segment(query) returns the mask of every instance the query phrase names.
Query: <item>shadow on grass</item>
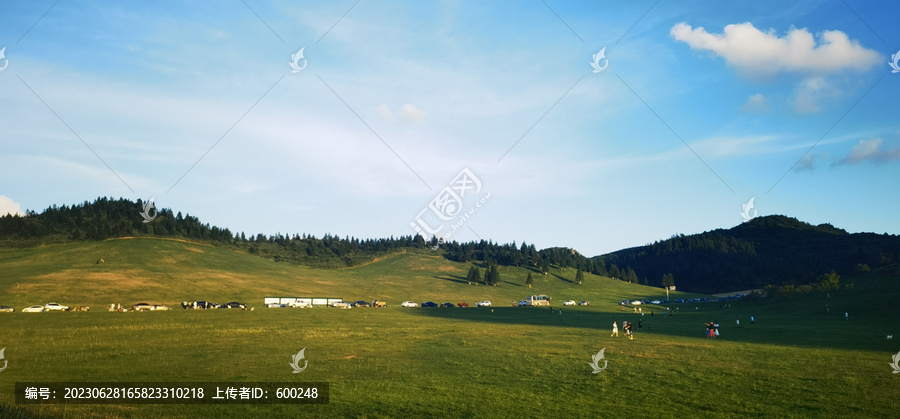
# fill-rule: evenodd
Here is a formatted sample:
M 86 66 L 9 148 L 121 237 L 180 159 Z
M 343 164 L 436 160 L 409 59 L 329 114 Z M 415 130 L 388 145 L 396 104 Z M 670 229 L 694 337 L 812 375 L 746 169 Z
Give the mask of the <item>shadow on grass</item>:
M 455 283 L 463 284 L 466 285 L 470 283 L 463 277 L 455 275 L 446 275 L 438 276 L 440 275 L 436 275 L 432 277 L 438 279 L 439 279 Z
M 476 323 L 485 323 L 547 327 L 547 335 L 555 334 L 552 328 L 583 329 L 588 339 L 605 340 L 610 334 L 613 322 L 618 322 L 621 337 L 622 321 L 634 323 L 635 342 L 653 336 L 663 336 L 698 339 L 698 341 L 716 341 L 706 337 L 705 324 L 714 321 L 720 324 L 720 337 L 718 341 L 733 343 L 772 344 L 784 346 L 861 350 L 894 350 L 882 334 L 873 333 L 864 327 L 863 323 L 852 323 L 833 316 L 829 318 L 780 313 L 767 314 L 757 306 L 748 305 L 737 309 L 727 309 L 715 308 L 693 311 L 682 310 L 673 316 L 641 314 L 630 312 L 599 312 L 588 308 L 567 306 L 541 307 L 513 307 L 497 305 L 492 308 L 477 308 L 465 310 L 450 310 L 420 309 L 409 312 L 416 315 L 453 320 L 473 322 L 472 328 L 478 327 Z M 749 324 L 751 309 L 756 317 L 756 324 Z M 638 322 L 642 320 L 643 328 L 638 330 Z M 736 325 L 736 317 L 741 320 L 741 325 Z M 572 333 L 565 330 L 558 333 Z

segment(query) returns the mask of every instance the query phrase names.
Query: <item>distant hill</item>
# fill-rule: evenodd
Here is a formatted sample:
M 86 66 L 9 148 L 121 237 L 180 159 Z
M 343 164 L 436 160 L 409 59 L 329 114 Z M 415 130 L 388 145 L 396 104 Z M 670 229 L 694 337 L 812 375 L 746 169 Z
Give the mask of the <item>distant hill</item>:
M 144 202 L 101 197 L 93 201 L 69 206 L 52 206 L 39 213 L 30 210 L 23 216 L 7 215 L 0 217 L 0 248 L 27 248 L 41 245 L 103 240 L 127 237 L 158 237 L 186 239 L 242 251 L 274 261 L 321 268 L 343 268 L 360 265 L 397 252 L 432 249 L 452 261 L 507 266 L 528 266 L 548 273 L 551 265 L 566 269 L 571 267 L 601 275 L 605 272 L 586 257 L 571 249 L 557 248 L 538 250 L 532 245 L 501 244 L 487 241 L 460 243 L 453 241 L 438 245 L 436 237 L 429 241 L 417 235 L 370 239 L 325 235 L 320 238 L 306 234 L 257 234 L 233 233 L 228 229 L 202 223 L 198 217 L 161 207 L 151 221 L 146 223 L 140 215 Z
M 626 249 L 589 259 L 572 248 L 558 247 L 537 250 L 533 244 L 497 243 L 490 241 L 438 243 L 436 237 L 428 241 L 417 235 L 370 239 L 326 235 L 320 238 L 306 234 L 247 235 L 201 222 L 198 217 L 164 208 L 148 223 L 140 216 L 144 203 L 124 199 L 98 198 L 92 202 L 49 207 L 40 213 L 29 211 L 23 216 L 0 216 L 0 248 L 26 248 L 51 244 L 89 242 L 128 237 L 155 237 L 183 239 L 246 253 L 274 261 L 319 268 L 343 268 L 357 266 L 400 252 L 425 252 L 454 262 L 527 268 L 537 274 L 549 274 L 552 269 L 579 271 L 645 285 L 660 286 L 663 275 L 672 273 L 677 289 L 691 292 L 714 293 L 762 287 L 768 284 L 806 284 L 830 270 L 848 274 L 862 264 L 874 267 L 900 262 L 900 236 L 865 233 L 850 234 L 829 224 L 815 226 L 781 215 L 761 217 L 727 230 L 721 229 L 688 236 L 680 235 L 645 246 Z
M 663 274 L 672 274 L 677 289 L 711 293 L 763 287 L 768 284 L 804 284 L 812 282 L 819 276 L 832 270 L 842 273 L 851 273 L 863 264 L 872 268 L 900 261 L 900 236 L 869 233 L 848 233 L 829 224 L 812 225 L 781 214 L 757 218 L 730 229 L 720 229 L 692 235 L 679 235 L 649 245 L 621 250 L 593 258 L 596 262 L 633 268 L 639 278 L 647 278 L 649 285 L 660 285 Z

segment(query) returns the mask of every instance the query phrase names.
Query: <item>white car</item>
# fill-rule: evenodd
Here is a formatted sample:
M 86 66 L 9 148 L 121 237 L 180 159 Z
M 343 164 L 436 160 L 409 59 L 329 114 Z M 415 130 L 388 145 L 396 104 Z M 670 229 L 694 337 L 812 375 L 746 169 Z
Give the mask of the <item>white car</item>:
M 491 302 L 487 300 L 477 303 L 477 307 L 491 307 Z
M 44 308 L 48 311 L 63 311 L 68 310 L 69 307 L 61 305 L 57 303 L 52 302 L 44 305 Z
M 654 300 L 650 302 L 652 303 L 651 304 L 657 305 L 661 304 L 661 301 L 659 300 Z
M 573 300 L 568 300 L 563 303 L 564 306 L 575 306 L 576 304 L 577 303 Z
M 639 300 L 635 300 L 630 303 L 632 305 L 641 305 L 642 303 L 643 302 Z
M 45 306 L 39 305 L 33 305 L 22 310 L 23 313 L 38 313 L 45 312 L 46 310 Z
M 418 304 L 414 302 L 410 301 L 405 301 L 400 305 L 403 307 L 418 307 Z

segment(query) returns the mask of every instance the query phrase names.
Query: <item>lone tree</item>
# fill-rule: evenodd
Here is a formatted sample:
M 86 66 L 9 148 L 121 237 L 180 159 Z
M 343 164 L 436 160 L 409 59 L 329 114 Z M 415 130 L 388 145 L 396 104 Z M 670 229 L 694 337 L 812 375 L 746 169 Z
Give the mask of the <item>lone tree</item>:
M 819 289 L 823 291 L 838 290 L 840 287 L 839 283 L 840 275 L 833 270 L 829 273 L 821 276 L 818 285 Z
M 488 285 L 497 286 L 500 282 L 500 274 L 497 265 L 491 265 L 489 273 L 486 273 L 486 282 Z
M 529 289 L 532 288 L 533 282 L 532 274 L 533 273 L 529 272 L 528 273 L 525 283 Z
M 550 265 L 548 259 L 544 258 L 546 259 L 542 259 L 541 264 L 541 271 L 542 271 L 544 275 L 548 275 L 549 269 L 550 269 Z
M 473 265 L 474 272 L 473 270 L 472 283 L 477 284 L 482 281 L 481 276 L 480 269 L 474 266 Z
M 584 284 L 583 283 L 584 278 L 584 274 L 580 267 L 577 271 L 576 274 L 575 279 L 578 283 L 580 285 Z
M 471 285 L 473 282 L 474 276 L 474 272 L 476 268 L 475 266 L 470 266 L 470 270 L 469 268 L 466 278 L 466 279 L 469 285 Z

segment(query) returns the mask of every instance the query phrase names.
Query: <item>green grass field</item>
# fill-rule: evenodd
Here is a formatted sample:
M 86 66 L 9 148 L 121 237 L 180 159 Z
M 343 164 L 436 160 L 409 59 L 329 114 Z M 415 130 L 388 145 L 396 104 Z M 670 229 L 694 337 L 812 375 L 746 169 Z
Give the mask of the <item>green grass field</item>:
M 665 296 L 661 290 L 588 275 L 583 286 L 573 283 L 574 270 L 535 276 L 534 290 L 524 287 L 525 268 L 502 269 L 503 282 L 499 287 L 469 286 L 464 279 L 468 265 L 449 262 L 429 251 L 395 255 L 362 267 L 337 271 L 317 270 L 277 263 L 205 245 L 160 239 L 128 239 L 0 251 L 0 305 L 26 306 L 54 301 L 70 306 L 91 305 L 91 312 L 51 313 L 0 313 L 0 345 L 9 364 L 0 376 L 0 417 L 208 417 L 212 416 L 403 417 L 419 414 L 430 417 L 668 417 L 725 416 L 892 417 L 900 406 L 900 374 L 891 374 L 890 357 L 900 350 L 900 342 L 885 339 L 900 330 L 898 278 L 881 271 L 841 280 L 855 286 L 828 294 L 734 302 L 724 310 L 719 303 L 669 305 L 680 309 L 673 317 L 661 317 L 659 308 L 646 307 L 644 317 L 616 306 L 617 300 Z M 67 405 L 15 406 L 13 388 L 16 381 L 326 381 L 332 386 L 329 405 Z M 264 309 L 261 303 L 265 296 L 315 296 L 388 301 L 388 309 L 355 308 Z M 106 304 L 163 303 L 176 307 L 182 300 L 243 301 L 257 307 L 254 311 L 227 310 L 112 313 L 102 310 Z M 543 308 L 511 308 L 508 303 L 531 294 L 549 294 L 558 309 L 564 299 L 591 300 L 588 307 L 565 307 L 561 316 Z M 496 308 L 400 308 L 399 303 L 407 299 L 419 302 L 493 301 Z M 645 327 L 631 340 L 609 337 L 612 323 L 642 319 Z M 302 373 L 292 374 L 288 362 L 303 347 L 310 366 Z M 608 368 L 599 374 L 591 374 L 591 356 L 604 347 Z M 719 340 L 704 338 L 704 323 L 715 320 L 722 325 Z M 672 300 L 692 294 L 672 293 Z

